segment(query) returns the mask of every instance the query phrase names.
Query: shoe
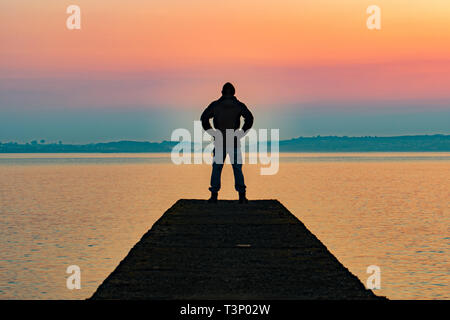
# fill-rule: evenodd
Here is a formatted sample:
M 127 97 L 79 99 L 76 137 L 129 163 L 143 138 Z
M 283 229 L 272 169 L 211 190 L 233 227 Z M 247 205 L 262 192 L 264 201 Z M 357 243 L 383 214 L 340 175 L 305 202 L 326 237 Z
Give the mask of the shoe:
M 244 203 L 248 203 L 248 199 L 246 197 L 246 193 L 244 192 L 240 193 L 239 194 L 239 203 L 243 204 Z
M 218 193 L 216 192 L 211 192 L 211 196 L 209 200 L 208 198 L 208 203 L 217 203 L 218 201 Z

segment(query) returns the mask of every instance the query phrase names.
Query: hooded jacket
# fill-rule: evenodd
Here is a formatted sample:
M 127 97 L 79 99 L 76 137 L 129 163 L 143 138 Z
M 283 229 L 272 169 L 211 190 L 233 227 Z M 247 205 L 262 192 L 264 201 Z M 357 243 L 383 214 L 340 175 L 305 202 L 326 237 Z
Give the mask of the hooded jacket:
M 240 129 L 241 121 L 241 115 L 244 119 L 244 123 L 241 129 L 245 132 L 252 127 L 254 118 L 252 114 L 244 103 L 240 102 L 234 95 L 222 95 L 222 97 L 210 104 L 204 111 L 201 116 L 202 127 L 205 131 L 211 129 L 212 129 L 209 119 L 213 118 L 213 124 L 215 129 L 221 131 L 225 136 L 226 129 L 233 129 L 235 130 Z

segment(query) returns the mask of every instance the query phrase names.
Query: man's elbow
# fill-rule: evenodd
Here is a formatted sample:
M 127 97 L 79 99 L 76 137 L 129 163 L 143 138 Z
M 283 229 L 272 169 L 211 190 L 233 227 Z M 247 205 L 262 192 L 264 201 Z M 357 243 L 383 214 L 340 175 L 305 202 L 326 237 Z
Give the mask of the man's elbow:
M 250 112 L 249 114 L 246 120 L 247 120 L 249 128 L 251 128 L 254 122 L 254 118 L 252 114 Z
M 243 131 L 246 132 L 252 128 L 253 124 L 253 120 L 249 120 L 251 119 L 247 120 L 246 120 L 242 128 Z
M 209 119 L 201 119 L 201 123 L 204 130 L 206 131 L 212 128 L 211 123 L 210 124 Z

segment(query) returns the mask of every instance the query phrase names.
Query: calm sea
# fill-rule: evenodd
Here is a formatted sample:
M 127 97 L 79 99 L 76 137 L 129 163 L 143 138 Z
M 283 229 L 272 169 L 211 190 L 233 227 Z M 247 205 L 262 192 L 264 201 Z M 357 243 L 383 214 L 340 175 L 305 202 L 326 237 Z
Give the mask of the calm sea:
M 0 154 L 0 299 L 82 299 L 90 297 L 98 286 L 127 254 L 130 249 L 153 224 L 175 201 L 181 198 L 207 198 L 210 169 L 208 165 L 173 165 L 166 154 Z M 381 270 L 381 289 L 375 292 L 393 299 L 450 299 L 450 231 L 450 153 L 396 153 L 302 154 L 283 154 L 278 174 L 270 176 L 260 176 L 260 165 L 243 165 L 250 199 L 278 199 L 310 229 L 344 265 L 365 284 L 369 276 L 366 272 L 369 265 L 378 265 Z M 69 290 L 66 286 L 66 270 L 69 265 L 78 265 L 81 269 L 81 290 Z M 220 198 L 234 199 L 232 170 L 228 165 L 224 170 Z

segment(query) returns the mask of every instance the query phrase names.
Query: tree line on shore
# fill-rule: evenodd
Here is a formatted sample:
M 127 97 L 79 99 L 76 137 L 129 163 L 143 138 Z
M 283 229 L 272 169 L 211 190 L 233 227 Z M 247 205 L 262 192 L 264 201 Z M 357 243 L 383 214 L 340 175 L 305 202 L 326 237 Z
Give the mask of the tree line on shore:
M 432 135 L 396 136 L 386 137 L 368 136 L 362 137 L 330 136 L 300 137 L 287 140 L 282 140 L 278 143 L 280 152 L 369 152 L 373 151 L 384 152 L 433 152 L 450 152 L 450 135 L 444 135 L 438 134 Z M 44 140 L 34 140 L 28 143 L 6 142 L 0 142 L 0 153 L 109 153 L 132 152 L 171 152 L 172 148 L 179 142 L 169 141 L 156 142 L 122 141 L 101 143 L 79 144 L 66 144 L 61 141 L 54 143 L 48 143 Z

